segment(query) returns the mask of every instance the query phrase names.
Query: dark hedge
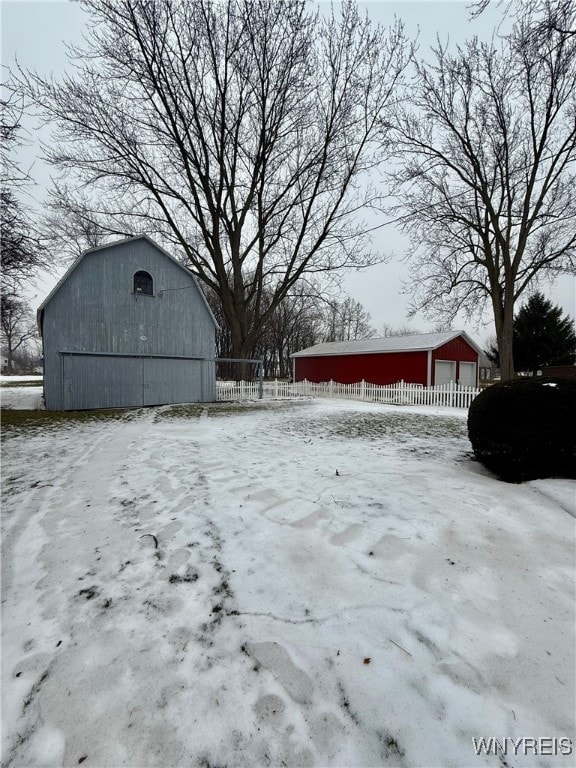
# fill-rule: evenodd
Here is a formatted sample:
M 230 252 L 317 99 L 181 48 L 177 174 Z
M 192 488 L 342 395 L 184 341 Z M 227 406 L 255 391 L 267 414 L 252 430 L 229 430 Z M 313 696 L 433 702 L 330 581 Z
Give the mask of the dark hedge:
M 489 469 L 508 482 L 519 482 L 531 479 L 550 477 L 576 478 L 576 380 L 555 378 L 534 377 L 516 379 L 495 384 L 480 393 L 471 404 L 468 416 L 468 434 L 476 457 Z

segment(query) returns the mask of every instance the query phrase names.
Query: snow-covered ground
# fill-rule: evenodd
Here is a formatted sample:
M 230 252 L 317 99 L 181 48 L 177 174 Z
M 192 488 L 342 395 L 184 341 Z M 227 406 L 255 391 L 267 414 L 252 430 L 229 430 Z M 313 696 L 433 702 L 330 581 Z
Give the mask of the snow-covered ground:
M 10 376 L 2 374 L 0 377 L 0 404 L 2 408 L 30 410 L 44 409 L 42 381 L 44 377 L 36 375 L 27 375 Z
M 574 766 L 574 755 L 538 755 L 517 740 L 519 755 L 477 755 L 472 739 L 571 739 L 574 744 L 575 682 L 574 518 L 575 482 L 563 480 L 511 485 L 493 479 L 470 457 L 464 413 L 319 400 L 138 410 L 108 421 L 73 421 L 5 433 L 2 478 L 2 717 L 4 766 L 315 766 Z M 543 742 L 560 752 L 567 742 Z

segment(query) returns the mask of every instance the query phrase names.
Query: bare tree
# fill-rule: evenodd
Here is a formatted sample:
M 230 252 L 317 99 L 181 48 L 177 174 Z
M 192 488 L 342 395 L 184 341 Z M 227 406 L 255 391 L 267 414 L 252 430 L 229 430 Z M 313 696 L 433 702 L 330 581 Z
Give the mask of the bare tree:
M 561 35 L 571 37 L 576 36 L 576 28 L 570 7 L 574 0 L 526 0 L 522 3 L 510 3 L 503 0 L 498 0 L 497 6 L 503 7 L 505 16 L 510 16 L 517 20 L 521 20 L 522 16 L 529 12 L 533 20 L 530 32 L 534 37 L 553 31 Z M 491 0 L 478 0 L 471 4 L 471 18 L 477 18 L 491 5 Z
M 341 301 L 330 301 L 324 312 L 324 328 L 322 341 L 326 342 L 339 341 L 347 341 L 353 339 L 362 339 L 374 337 L 377 333 L 370 322 L 371 317 L 361 303 L 350 297 L 346 297 Z
M 287 296 L 270 317 L 260 336 L 256 348 L 256 355 L 263 360 L 265 376 L 286 378 L 290 374 L 291 366 L 290 355 L 294 350 L 298 339 L 308 332 L 312 334 L 314 338 L 318 327 L 315 302 L 306 296 L 301 288 L 300 292 Z
M 394 105 L 397 84 L 406 64 L 406 46 L 400 25 L 387 31 L 360 16 L 354 2 L 345 0 L 340 15 L 311 13 L 301 0 L 198 0 L 194 2 L 161 0 L 83 0 L 92 17 L 86 51 L 75 50 L 76 72 L 59 83 L 25 75 L 27 92 L 45 118 L 58 126 L 48 159 L 73 179 L 59 188 L 71 201 L 82 188 L 86 217 L 105 232 L 147 231 L 177 246 L 202 282 L 217 295 L 232 339 L 234 357 L 249 357 L 268 318 L 304 275 L 368 265 L 380 258 L 369 252 L 368 226 L 362 219 L 363 209 L 381 205 L 382 190 L 365 183 L 365 174 L 384 158 L 387 135 L 380 118 Z
M 395 337 L 415 335 L 421 334 L 422 332 L 418 330 L 406 325 L 397 327 L 392 326 L 389 324 L 384 324 L 381 330 L 379 335 L 386 338 L 389 337 Z
M 90 212 L 86 196 L 81 190 L 77 190 L 74 195 L 70 194 L 66 187 L 55 182 L 48 199 L 45 212 L 39 223 L 44 241 L 49 249 L 53 252 L 59 253 L 64 262 L 76 260 L 85 250 L 102 246 L 111 235 L 120 235 L 125 236 L 131 232 L 126 227 L 118 229 L 108 226 L 103 226 Z
M 301 285 L 278 306 L 270 317 L 264 328 L 256 347 L 257 355 L 263 359 L 266 375 L 285 377 L 290 375 L 292 366 L 290 354 L 325 341 L 340 341 L 375 336 L 375 330 L 370 323 L 370 316 L 361 303 L 347 296 L 341 299 L 330 298 L 321 286 L 308 283 Z
M 420 309 L 432 317 L 451 320 L 459 310 L 470 316 L 491 304 L 503 378 L 514 376 L 512 333 L 515 302 L 541 276 L 574 270 L 576 238 L 575 162 L 576 158 L 576 39 L 565 31 L 575 27 L 576 5 L 561 2 L 555 11 L 555 25 L 541 25 L 543 8 L 553 7 L 551 2 L 521 4 L 512 32 L 495 45 L 471 41 L 452 55 L 442 46 L 435 48 L 435 64 L 416 63 L 416 80 L 412 88 L 413 109 L 404 111 L 397 123 L 402 166 L 395 179 L 402 185 L 399 194 L 403 226 L 411 236 L 413 311 Z
M 376 333 L 370 322 L 370 316 L 361 303 L 349 297 L 339 299 L 330 297 L 326 286 L 308 281 L 303 281 L 278 305 L 263 326 L 253 352 L 253 357 L 262 360 L 266 377 L 289 377 L 292 367 L 291 354 L 305 348 L 325 341 L 346 340 L 353 338 L 368 338 Z M 220 325 L 216 335 L 218 358 L 233 357 L 231 337 L 216 296 L 208 291 L 207 298 Z M 220 375 L 231 378 L 257 373 L 255 369 L 251 370 L 222 362 L 219 366 Z
M 33 183 L 28 171 L 19 166 L 14 156 L 15 150 L 23 144 L 21 133 L 22 103 L 13 95 L 10 99 L 1 101 L 1 162 L 2 168 L 0 197 L 1 255 L 1 265 L 3 281 L 3 294 L 9 289 L 9 293 L 20 292 L 27 283 L 35 277 L 39 269 L 46 267 L 48 263 L 47 252 L 32 221 L 28 207 L 23 204 L 21 195 Z
M 20 299 L 3 291 L 0 301 L 0 327 L 3 353 L 7 358 L 7 373 L 14 373 L 14 357 L 17 352 L 22 353 L 31 341 L 38 339 L 38 333 L 33 315 L 27 302 Z

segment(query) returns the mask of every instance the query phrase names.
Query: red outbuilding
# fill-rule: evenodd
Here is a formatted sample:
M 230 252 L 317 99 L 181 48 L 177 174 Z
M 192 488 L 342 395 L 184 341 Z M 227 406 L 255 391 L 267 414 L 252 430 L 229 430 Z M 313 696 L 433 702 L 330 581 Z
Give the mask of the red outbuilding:
M 324 343 L 293 353 L 293 381 L 325 382 L 330 380 L 346 384 L 362 381 L 383 385 L 392 384 L 401 381 L 421 384 L 428 387 L 453 382 L 469 386 L 477 386 L 480 348 L 462 331 L 447 332 Z

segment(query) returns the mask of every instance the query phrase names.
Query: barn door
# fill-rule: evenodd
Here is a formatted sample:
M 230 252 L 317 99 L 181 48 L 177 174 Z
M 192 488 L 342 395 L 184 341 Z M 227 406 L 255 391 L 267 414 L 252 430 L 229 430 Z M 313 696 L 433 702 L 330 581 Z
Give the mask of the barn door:
M 68 355 L 63 357 L 63 394 L 64 410 L 82 410 L 86 409 L 142 406 L 142 369 L 140 360 L 112 356 Z
M 143 402 L 144 406 L 151 405 L 197 402 L 202 400 L 201 362 L 196 360 L 180 359 L 176 358 L 170 359 L 166 358 L 160 359 L 143 359 Z
M 435 375 L 434 382 L 436 386 L 447 384 L 456 380 L 456 361 L 447 361 L 437 360 L 435 363 Z

